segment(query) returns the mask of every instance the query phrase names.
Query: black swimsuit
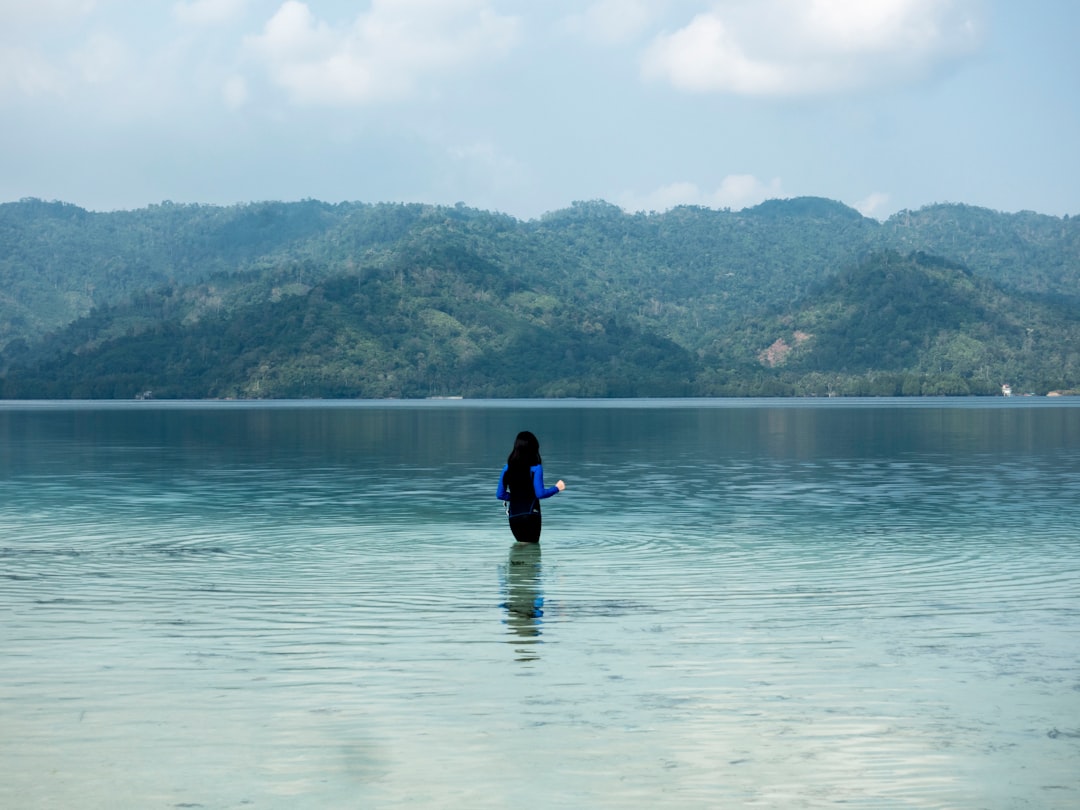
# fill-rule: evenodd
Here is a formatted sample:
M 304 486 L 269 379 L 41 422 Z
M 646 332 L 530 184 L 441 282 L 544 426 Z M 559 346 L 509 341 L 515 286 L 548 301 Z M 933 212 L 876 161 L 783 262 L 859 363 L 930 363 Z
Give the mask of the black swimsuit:
M 523 542 L 535 543 L 539 541 L 541 528 L 540 499 L 550 497 L 559 492 L 557 486 L 547 487 L 543 486 L 543 473 L 541 465 L 533 465 L 530 470 L 534 490 L 527 493 L 527 499 L 516 500 L 505 485 L 505 477 L 508 467 L 504 467 L 500 476 L 497 497 L 508 502 L 507 513 L 511 530 L 516 540 Z
M 508 507 L 509 525 L 512 533 L 516 540 L 520 542 L 535 543 L 539 542 L 541 530 L 541 515 L 539 501 L 534 499 L 530 505 L 519 505 L 516 512 L 514 503 L 511 499 Z

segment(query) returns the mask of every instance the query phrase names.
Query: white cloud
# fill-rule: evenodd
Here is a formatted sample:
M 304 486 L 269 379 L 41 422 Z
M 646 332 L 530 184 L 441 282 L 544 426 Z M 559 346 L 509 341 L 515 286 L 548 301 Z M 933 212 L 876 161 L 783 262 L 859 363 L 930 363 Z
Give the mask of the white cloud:
M 47 47 L 49 39 L 63 41 L 65 35 L 78 28 L 94 10 L 94 0 L 36 0 L 32 2 L 4 2 L 0 0 L 0 95 L 10 92 L 27 97 L 64 96 L 71 85 L 70 66 L 54 55 L 55 48 Z
M 234 75 L 226 79 L 222 87 L 222 97 L 228 107 L 232 109 L 237 109 L 245 105 L 249 97 L 247 83 L 244 77 L 238 75 Z
M 503 155 L 489 142 L 483 141 L 463 145 L 449 147 L 445 152 L 455 163 L 470 164 L 478 167 L 486 174 L 501 174 L 509 170 L 517 170 L 517 165 L 514 160 Z
M 738 210 L 758 204 L 766 200 L 787 197 L 778 178 L 766 183 L 749 174 L 728 175 L 715 190 L 702 190 L 693 182 L 678 182 L 666 185 L 644 194 L 625 194 L 619 200 L 620 206 L 629 211 L 665 211 L 680 205 L 695 205 L 718 209 L 728 208 Z
M 93 12 L 97 3 L 93 0 L 10 0 L 5 2 L 0 2 L 0 38 L 7 39 L 18 37 L 30 29 L 51 27 L 73 23 Z
M 420 81 L 506 54 L 518 37 L 518 19 L 495 14 L 486 0 L 373 0 L 369 11 L 358 16 L 350 25 L 336 27 L 316 18 L 306 3 L 288 0 L 266 24 L 262 33 L 246 40 L 247 49 L 263 64 L 273 82 L 288 92 L 293 101 L 312 104 L 347 105 L 404 97 L 413 92 Z
M 972 0 L 757 0 L 751 4 L 726 0 L 708 12 L 697 15 L 684 28 L 657 36 L 642 58 L 642 74 L 647 78 L 667 82 L 681 91 L 701 93 L 727 93 L 750 96 L 795 96 L 828 94 L 921 79 L 974 51 L 980 41 L 980 25 Z
M 173 6 L 173 16 L 182 23 L 199 26 L 210 26 L 219 25 L 231 22 L 241 17 L 248 4 L 248 0 L 189 0 L 185 2 L 176 2 Z
M 599 0 L 580 13 L 569 16 L 562 22 L 567 30 L 588 40 L 613 45 L 635 40 L 652 22 L 657 12 L 655 3 L 651 4 L 645 0 Z
M 441 187 L 448 191 L 467 187 L 475 189 L 474 198 L 469 201 L 471 205 L 499 208 L 495 200 L 510 197 L 520 204 L 520 189 L 529 186 L 530 174 L 526 166 L 512 156 L 503 153 L 491 143 L 484 140 L 450 147 L 445 150 L 450 162 L 443 164 L 442 176 L 437 180 Z
M 866 217 L 872 217 L 881 218 L 876 215 L 888 206 L 891 199 L 889 193 L 879 192 L 873 192 L 862 200 L 856 203 L 853 207 Z
M 75 44 L 67 54 L 54 55 L 40 47 L 6 46 L 0 45 L 0 93 L 8 89 L 27 97 L 44 97 L 69 98 L 76 88 L 109 83 L 123 77 L 130 64 L 130 53 L 119 39 L 105 32 L 94 32 Z
M 105 84 L 123 75 L 129 65 L 129 56 L 126 48 L 118 39 L 110 35 L 100 32 L 90 36 L 80 47 L 71 54 L 70 61 L 75 68 L 80 79 L 87 84 Z
M 62 72 L 40 53 L 27 48 L 15 47 L 0 47 L 0 94 L 10 90 L 20 95 L 29 96 L 62 95 L 66 88 L 66 80 Z

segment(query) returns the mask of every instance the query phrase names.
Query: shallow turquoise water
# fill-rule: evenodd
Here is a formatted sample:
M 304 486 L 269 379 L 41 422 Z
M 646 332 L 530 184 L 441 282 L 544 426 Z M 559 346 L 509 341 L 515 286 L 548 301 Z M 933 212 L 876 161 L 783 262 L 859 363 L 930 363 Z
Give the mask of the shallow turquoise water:
M 1069 400 L 863 401 L 0 404 L 0 807 L 792 807 L 1073 808 L 1080 801 L 1080 408 Z M 565 478 L 569 489 L 546 503 L 542 548 L 514 547 L 494 493 L 497 473 L 519 428 L 539 434 L 549 479 Z

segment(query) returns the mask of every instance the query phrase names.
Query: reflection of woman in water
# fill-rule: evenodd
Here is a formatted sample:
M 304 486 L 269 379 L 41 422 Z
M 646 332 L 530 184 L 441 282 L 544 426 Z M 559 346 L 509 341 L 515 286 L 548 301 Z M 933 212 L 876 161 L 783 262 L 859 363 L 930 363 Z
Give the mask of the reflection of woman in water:
M 504 583 L 506 600 L 502 605 L 507 611 L 506 623 L 515 636 L 527 640 L 533 639 L 538 641 L 541 634 L 541 624 L 544 613 L 544 598 L 541 583 L 541 551 L 538 543 L 516 543 L 511 546 Z M 535 656 L 522 649 L 520 653 L 526 657 L 521 660 L 529 660 Z
M 517 435 L 514 446 L 500 477 L 496 496 L 508 503 L 507 512 L 512 533 L 518 542 L 539 543 L 541 528 L 540 500 L 551 497 L 566 488 L 561 479 L 553 487 L 545 487 L 538 440 L 532 432 L 524 431 Z

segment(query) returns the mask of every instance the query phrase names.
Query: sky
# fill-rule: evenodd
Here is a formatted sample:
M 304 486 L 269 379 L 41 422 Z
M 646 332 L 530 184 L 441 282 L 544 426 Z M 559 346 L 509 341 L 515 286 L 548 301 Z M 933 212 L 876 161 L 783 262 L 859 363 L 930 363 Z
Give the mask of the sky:
M 945 202 L 1061 216 L 1080 212 L 1080 1 L 1061 0 L 354 0 L 0 0 L 0 203 L 29 197 L 73 203 L 92 210 L 135 209 L 162 202 L 214 204 L 303 200 L 459 204 L 531 220 L 579 201 L 605 200 L 629 211 L 661 211 L 683 204 L 738 210 L 772 198 L 815 196 L 838 200 L 874 218 Z

